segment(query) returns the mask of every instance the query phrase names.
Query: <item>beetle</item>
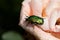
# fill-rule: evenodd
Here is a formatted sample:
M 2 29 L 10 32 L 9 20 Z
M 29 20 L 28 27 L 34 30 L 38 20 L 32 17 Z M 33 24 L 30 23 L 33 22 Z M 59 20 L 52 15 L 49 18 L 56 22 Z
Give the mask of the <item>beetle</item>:
M 32 24 L 36 24 L 43 25 L 44 21 L 44 19 L 40 17 L 33 15 L 31 17 L 30 15 L 27 19 L 26 17 L 26 21 L 27 21 Z

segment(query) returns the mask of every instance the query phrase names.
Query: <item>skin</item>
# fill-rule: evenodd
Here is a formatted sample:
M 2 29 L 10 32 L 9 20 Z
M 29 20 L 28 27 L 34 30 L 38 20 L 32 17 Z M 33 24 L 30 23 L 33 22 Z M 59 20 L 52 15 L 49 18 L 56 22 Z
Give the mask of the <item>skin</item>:
M 54 14 L 57 14 L 57 13 L 55 13 L 57 11 L 58 12 L 60 10 L 59 0 L 47 0 L 47 2 L 45 0 L 39 0 L 37 1 L 37 0 L 33 0 L 31 1 L 31 0 L 25 0 L 25 1 L 24 0 L 22 4 L 23 6 L 22 6 L 22 10 L 20 15 L 20 22 L 19 22 L 19 25 L 21 25 L 22 28 L 34 35 L 36 38 L 38 38 L 39 40 L 60 40 L 60 32 L 55 32 L 57 30 L 59 31 L 58 29 L 58 26 L 55 26 L 55 22 L 54 22 L 57 19 L 55 18 L 57 15 L 53 16 Z M 45 20 L 44 25 L 41 26 L 40 24 L 39 27 L 35 25 L 32 25 L 32 24 L 28 24 L 28 26 L 26 26 L 27 22 L 25 22 L 25 18 L 28 18 L 26 16 L 36 15 L 40 17 L 43 17 L 44 19 Z M 58 21 L 59 22 L 60 19 Z M 52 26 L 52 24 L 54 25 Z M 56 30 L 55 28 L 57 28 Z M 48 30 L 46 30 L 47 28 Z M 38 4 L 41 3 L 41 4 Z M 53 5 L 56 4 L 56 5 Z M 56 11 L 53 11 L 56 10 Z M 60 14 L 58 15 L 59 16 Z M 39 2 L 39 1 L 41 1 Z M 52 28 L 50 29 L 50 28 Z M 53 14 L 54 13 L 54 14 Z M 55 19 L 55 20 L 54 19 Z M 52 21 L 51 21 L 52 20 Z M 57 23 L 58 24 L 58 23 Z M 60 27 L 60 26 L 59 26 Z M 51 30 L 52 29 L 52 30 Z

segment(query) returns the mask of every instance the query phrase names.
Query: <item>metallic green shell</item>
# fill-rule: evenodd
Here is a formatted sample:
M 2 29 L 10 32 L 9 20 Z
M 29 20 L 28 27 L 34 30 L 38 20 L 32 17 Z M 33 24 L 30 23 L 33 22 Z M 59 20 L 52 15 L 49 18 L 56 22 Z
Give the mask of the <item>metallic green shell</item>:
M 44 22 L 43 18 L 42 18 L 34 15 L 29 17 L 25 20 L 30 22 L 32 23 L 37 24 L 38 24 L 42 25 Z

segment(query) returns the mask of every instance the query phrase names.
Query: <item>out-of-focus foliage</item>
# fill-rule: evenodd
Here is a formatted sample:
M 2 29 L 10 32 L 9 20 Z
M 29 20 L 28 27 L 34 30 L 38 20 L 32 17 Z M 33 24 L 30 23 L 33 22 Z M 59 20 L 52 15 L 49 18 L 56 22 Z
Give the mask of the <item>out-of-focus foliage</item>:
M 2 36 L 2 40 L 24 40 L 22 36 L 20 35 L 19 34 L 19 33 L 12 31 L 8 31 L 10 32 L 5 32 Z
M 9 30 L 12 30 L 17 31 L 22 34 L 23 33 L 23 29 L 19 26 L 18 27 L 20 13 L 21 8 L 21 4 L 23 0 L 0 0 L 0 32 L 1 34 L 0 35 L 3 34 L 1 33 Z M 14 37 L 12 35 L 13 35 L 13 31 L 12 34 L 10 31 L 10 35 L 11 34 L 10 36 Z M 7 35 L 9 35 L 9 32 L 7 33 L 5 33 L 5 35 L 7 38 L 6 34 Z M 14 33 L 15 36 L 19 35 L 17 34 L 15 35 Z M 21 36 L 21 38 L 22 38 L 22 37 Z

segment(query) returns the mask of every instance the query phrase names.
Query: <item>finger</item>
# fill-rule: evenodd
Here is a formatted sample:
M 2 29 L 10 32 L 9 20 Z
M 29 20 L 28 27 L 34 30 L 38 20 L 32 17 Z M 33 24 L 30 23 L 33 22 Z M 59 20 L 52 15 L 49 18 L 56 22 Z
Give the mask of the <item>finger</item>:
M 39 38 L 42 40 L 57 40 L 59 39 L 53 36 L 49 33 L 45 32 L 41 29 L 36 26 L 34 26 L 34 34 Z
M 30 11 L 29 1 L 26 1 L 26 0 L 22 2 L 22 7 L 20 15 L 20 19 L 19 26 L 20 24 L 23 28 L 23 24 L 27 17 L 25 16 L 29 16 L 27 15 L 31 12 Z
M 34 26 L 34 32 L 35 36 L 36 36 L 42 40 L 47 40 L 48 38 L 44 36 L 47 36 L 47 33 L 46 33 L 41 29 L 36 26 Z
M 42 29 L 37 26 L 34 26 L 34 32 L 39 35 L 40 34 L 42 33 L 43 35 L 45 33 Z
M 41 17 L 42 7 L 42 0 L 32 0 L 31 3 L 32 6 L 31 6 L 33 10 L 33 15 L 35 15 Z
M 53 10 L 53 11 L 50 18 L 50 30 L 54 32 L 60 32 L 58 30 L 60 29 L 56 29 L 60 27 L 58 26 L 56 26 L 56 21 L 58 20 L 59 16 L 58 10 Z

